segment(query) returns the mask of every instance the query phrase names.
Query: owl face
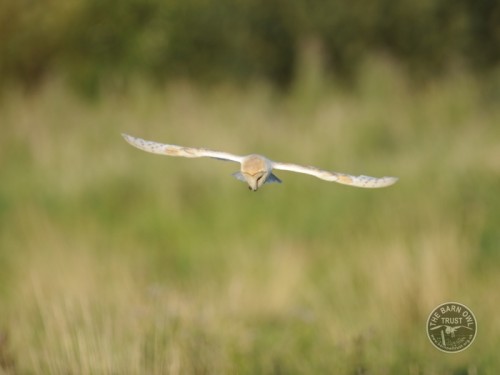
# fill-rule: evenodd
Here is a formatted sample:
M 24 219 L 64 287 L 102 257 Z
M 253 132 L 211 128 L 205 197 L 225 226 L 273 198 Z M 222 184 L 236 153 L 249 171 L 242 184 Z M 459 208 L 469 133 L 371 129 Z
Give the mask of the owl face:
M 260 171 L 252 175 L 248 173 L 243 172 L 243 175 L 245 179 L 249 186 L 249 190 L 256 191 L 265 183 L 267 174 L 269 174 L 264 171 Z

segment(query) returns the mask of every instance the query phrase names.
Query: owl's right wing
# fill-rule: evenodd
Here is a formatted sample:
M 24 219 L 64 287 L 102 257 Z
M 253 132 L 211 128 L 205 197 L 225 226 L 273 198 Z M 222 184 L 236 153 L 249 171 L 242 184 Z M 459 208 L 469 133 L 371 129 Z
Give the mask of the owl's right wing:
M 229 153 L 201 148 L 184 147 L 182 146 L 166 144 L 150 141 L 130 136 L 126 134 L 121 134 L 127 142 L 133 146 L 144 151 L 152 153 L 170 156 L 193 158 L 207 157 L 236 162 L 242 162 L 243 157 Z

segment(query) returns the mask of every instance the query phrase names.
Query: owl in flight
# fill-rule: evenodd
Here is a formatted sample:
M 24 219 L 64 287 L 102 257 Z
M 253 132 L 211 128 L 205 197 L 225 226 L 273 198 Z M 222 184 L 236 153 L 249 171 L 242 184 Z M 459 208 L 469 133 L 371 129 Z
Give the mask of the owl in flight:
M 201 148 L 195 148 L 159 143 L 136 138 L 126 134 L 122 134 L 126 141 L 135 147 L 148 152 L 162 155 L 193 158 L 208 157 L 228 161 L 238 162 L 241 166 L 239 171 L 233 174 L 235 178 L 248 184 L 250 190 L 257 191 L 260 187 L 266 183 L 281 182 L 281 180 L 273 174 L 273 170 L 282 170 L 312 175 L 323 180 L 329 181 L 352 186 L 367 188 L 379 188 L 388 186 L 393 184 L 399 179 L 395 177 L 386 177 L 378 178 L 361 175 L 357 176 L 323 170 L 310 166 L 304 166 L 293 164 L 277 162 L 271 160 L 261 155 L 255 154 L 244 156 L 240 156 L 228 153 Z

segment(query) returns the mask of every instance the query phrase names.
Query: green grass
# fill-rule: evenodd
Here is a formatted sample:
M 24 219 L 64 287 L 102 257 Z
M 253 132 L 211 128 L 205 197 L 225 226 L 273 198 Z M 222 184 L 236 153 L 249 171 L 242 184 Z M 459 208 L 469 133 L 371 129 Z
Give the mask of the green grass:
M 97 103 L 82 102 L 56 80 L 31 97 L 13 90 L 0 104 L 0 374 L 387 374 L 495 374 L 499 372 L 500 322 L 498 318 L 500 192 L 500 109 L 480 83 L 456 73 L 421 88 L 414 88 L 388 63 L 368 64 L 355 90 L 347 93 L 332 83 L 299 84 L 289 95 L 278 94 L 264 84 L 243 88 L 198 89 L 182 82 L 160 91 L 138 85 L 124 94 L 104 93 Z M 246 153 L 259 152 L 277 160 L 314 165 L 347 173 L 400 176 L 397 186 L 379 190 L 354 189 L 295 174 L 277 173 L 284 184 L 266 186 L 255 194 L 230 176 L 237 166 L 217 161 L 166 158 L 134 150 L 121 139 L 120 132 L 160 141 Z M 451 299 L 468 305 L 478 318 L 479 334 L 470 348 L 458 354 L 443 354 L 432 346 L 424 333 L 427 316 L 435 306 Z

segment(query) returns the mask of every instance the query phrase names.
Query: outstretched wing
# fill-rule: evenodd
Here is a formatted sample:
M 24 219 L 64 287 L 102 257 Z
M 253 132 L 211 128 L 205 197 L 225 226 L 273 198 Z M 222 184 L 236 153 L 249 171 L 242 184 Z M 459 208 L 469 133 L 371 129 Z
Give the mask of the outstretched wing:
M 446 326 L 442 325 L 438 325 L 440 326 L 435 326 L 430 328 L 430 330 L 435 330 Z
M 378 178 L 362 175 L 358 176 L 354 176 L 346 174 L 322 170 L 314 167 L 285 163 L 273 162 L 273 169 L 289 171 L 307 174 L 311 175 L 324 180 L 352 186 L 367 188 L 379 188 L 388 186 L 393 184 L 399 179 L 395 177 L 386 177 Z
M 201 148 L 195 148 L 159 143 L 145 140 L 140 138 L 136 138 L 126 134 L 122 134 L 125 140 L 133 146 L 144 151 L 152 153 L 171 156 L 192 158 L 207 157 L 230 161 L 239 162 L 243 159 L 243 157 L 224 152 L 217 151 Z

